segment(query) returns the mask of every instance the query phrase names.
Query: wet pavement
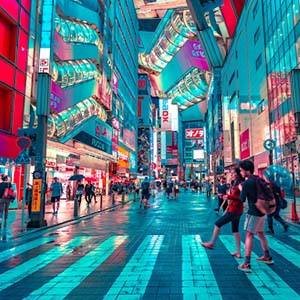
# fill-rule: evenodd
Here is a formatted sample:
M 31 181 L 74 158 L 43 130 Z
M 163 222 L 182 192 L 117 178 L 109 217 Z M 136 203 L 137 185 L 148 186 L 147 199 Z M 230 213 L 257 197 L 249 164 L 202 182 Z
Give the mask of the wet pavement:
M 130 201 L 124 205 L 120 205 L 113 210 L 109 210 L 73 221 L 34 232 L 12 235 L 7 240 L 0 243 L 0 270 L 1 274 L 0 299 L 85 299 L 116 299 L 120 300 L 143 299 L 273 299 L 300 299 L 300 283 L 299 279 L 300 257 L 300 230 L 298 226 L 291 225 L 285 234 L 282 228 L 275 220 L 275 234 L 268 237 L 270 250 L 275 265 L 268 265 L 256 262 L 255 258 L 263 254 L 259 242 L 255 240 L 252 261 L 253 274 L 245 274 L 237 269 L 237 265 L 244 260 L 234 258 L 230 254 L 234 249 L 234 241 L 229 225 L 224 226 L 213 250 L 204 249 L 201 245 L 201 241 L 207 241 L 211 235 L 214 222 L 218 217 L 215 212 L 216 200 L 206 198 L 204 194 L 199 194 L 181 191 L 178 200 L 167 200 L 163 193 L 158 193 L 150 202 L 150 208 L 140 208 L 139 202 Z M 61 208 L 56 219 L 47 212 L 45 218 L 53 219 L 53 224 L 64 216 Z M 244 235 L 242 218 L 240 228 L 243 242 Z M 287 219 L 290 213 L 289 209 L 282 211 Z

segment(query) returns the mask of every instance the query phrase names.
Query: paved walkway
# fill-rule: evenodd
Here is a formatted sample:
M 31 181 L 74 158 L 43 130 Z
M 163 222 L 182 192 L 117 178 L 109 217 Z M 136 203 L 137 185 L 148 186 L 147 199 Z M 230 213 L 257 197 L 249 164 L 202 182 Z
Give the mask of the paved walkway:
M 74 201 L 62 200 L 60 202 L 60 206 L 58 214 L 54 216 L 52 209 L 52 204 L 47 202 L 45 209 L 45 218 L 48 227 L 52 227 L 61 224 L 80 218 L 98 213 L 103 210 L 106 210 L 114 206 L 122 205 L 122 195 L 116 195 L 114 205 L 110 196 L 103 196 L 101 201 L 101 196 L 97 196 L 96 200 L 97 204 L 93 201 L 88 207 L 84 198 L 78 210 L 78 216 L 76 219 L 74 216 Z M 8 239 L 22 235 L 34 232 L 41 229 L 27 228 L 27 224 L 29 220 L 27 208 L 26 207 L 22 217 L 22 209 L 9 209 L 7 224 L 6 238 Z M 134 194 L 124 195 L 124 201 L 126 202 L 134 199 Z
M 252 261 L 253 274 L 246 274 L 238 270 L 237 265 L 242 261 L 231 256 L 234 245 L 233 238 L 228 225 L 224 227 L 214 250 L 208 250 L 201 247 L 201 242 L 209 239 L 217 216 L 214 211 L 216 200 L 208 199 L 203 194 L 180 193 L 178 200 L 169 200 L 161 193 L 151 200 L 151 208 L 141 209 L 138 202 L 130 202 L 111 211 L 94 215 L 90 218 L 79 219 L 75 222 L 53 227 L 17 238 L 12 238 L 0 243 L 0 270 L 1 274 L 0 299 L 26 299 L 30 300 L 41 299 L 64 299 L 75 300 L 114 299 L 123 300 L 140 299 L 163 300 L 184 299 L 188 300 L 199 299 L 275 299 L 300 299 L 300 283 L 299 279 L 300 259 L 299 251 L 300 245 L 300 230 L 296 227 L 290 226 L 289 231 L 285 234 L 280 226 L 275 226 L 275 235 L 268 237 L 270 252 L 273 257 L 275 265 L 266 265 L 258 262 L 254 259 L 262 254 L 259 242 L 255 240 Z M 244 240 L 244 232 L 241 228 L 242 240 Z

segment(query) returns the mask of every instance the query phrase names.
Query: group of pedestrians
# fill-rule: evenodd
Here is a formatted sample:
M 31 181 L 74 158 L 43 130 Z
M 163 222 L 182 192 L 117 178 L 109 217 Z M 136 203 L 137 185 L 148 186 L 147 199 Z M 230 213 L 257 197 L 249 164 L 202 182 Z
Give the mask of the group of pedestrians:
M 252 272 L 251 265 L 251 255 L 253 247 L 253 241 L 255 233 L 258 237 L 264 254 L 256 260 L 259 262 L 270 264 L 274 263 L 269 251 L 268 243 L 264 233 L 264 229 L 265 215 L 257 208 L 255 204 L 257 200 L 258 194 L 256 178 L 254 175 L 254 166 L 253 162 L 249 160 L 240 162 L 239 167 L 234 168 L 231 172 L 232 178 L 233 179 L 231 187 L 229 188 L 225 186 L 226 183 L 225 178 L 221 178 L 218 193 L 218 199 L 219 205 L 217 209 L 218 212 L 223 205 L 224 213 L 215 223 L 213 234 L 209 242 L 203 242 L 202 246 L 209 249 L 213 249 L 221 229 L 221 227 L 228 223 L 231 223 L 233 235 L 235 239 L 236 249 L 231 255 L 238 258 L 242 258 L 240 247 L 241 237 L 240 238 L 239 227 L 240 219 L 243 213 L 243 205 L 247 200 L 248 206 L 244 226 L 244 230 L 246 231 L 245 244 L 245 261 L 238 266 L 239 270 L 249 273 Z M 277 205 L 274 213 L 268 215 L 268 223 L 272 233 L 274 233 L 272 222 L 272 218 L 275 217 L 283 226 L 285 232 L 288 228 L 288 225 L 279 215 L 280 208 L 278 204 L 278 192 L 280 191 L 279 187 L 271 185 L 274 193 Z

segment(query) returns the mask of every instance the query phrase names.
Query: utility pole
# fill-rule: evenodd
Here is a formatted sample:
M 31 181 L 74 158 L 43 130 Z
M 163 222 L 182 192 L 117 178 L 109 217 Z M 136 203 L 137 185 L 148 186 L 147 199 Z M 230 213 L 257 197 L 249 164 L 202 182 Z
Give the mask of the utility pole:
M 50 91 L 51 79 L 50 74 L 46 73 L 38 73 L 38 87 L 37 110 L 38 121 L 37 134 L 37 144 L 35 160 L 35 170 L 33 174 L 32 202 L 32 210 L 31 219 L 27 226 L 29 228 L 37 228 L 48 225 L 45 219 L 45 196 L 47 189 L 46 179 L 45 164 L 46 153 L 47 135 L 47 124 L 49 112 Z

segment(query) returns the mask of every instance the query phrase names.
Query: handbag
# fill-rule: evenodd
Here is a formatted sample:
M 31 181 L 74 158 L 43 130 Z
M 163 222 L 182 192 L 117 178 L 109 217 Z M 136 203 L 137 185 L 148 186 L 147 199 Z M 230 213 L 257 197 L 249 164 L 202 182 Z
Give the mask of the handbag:
M 11 187 L 7 188 L 9 187 L 5 188 L 3 195 L 3 197 L 4 199 L 8 199 L 12 201 L 16 198 L 16 195 Z
M 279 194 L 278 195 L 279 205 L 281 209 L 286 209 L 288 205 L 288 203 L 286 199 L 284 198 Z

